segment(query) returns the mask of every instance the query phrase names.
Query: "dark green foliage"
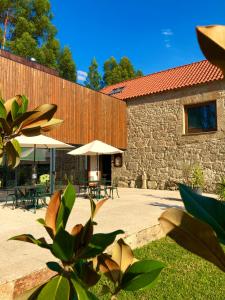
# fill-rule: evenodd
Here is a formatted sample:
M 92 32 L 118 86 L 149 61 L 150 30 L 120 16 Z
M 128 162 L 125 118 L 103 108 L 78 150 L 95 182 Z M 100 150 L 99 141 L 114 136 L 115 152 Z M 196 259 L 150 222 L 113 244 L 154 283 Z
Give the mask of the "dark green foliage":
M 135 70 L 132 64 L 128 58 L 126 57 L 121 58 L 120 62 L 118 64 L 114 57 L 109 58 L 104 64 L 104 74 L 103 79 L 105 87 L 106 86 L 121 82 L 125 80 L 126 80 L 142 76 L 143 75 L 141 71 L 139 70 L 135 71 Z
M 222 201 L 225 201 L 225 178 L 223 177 L 222 177 L 220 182 L 218 184 L 217 182 L 217 187 L 216 191 L 218 196 L 220 197 L 218 198 Z
M 89 68 L 89 70 L 87 78 L 85 84 L 85 86 L 94 90 L 100 90 L 101 88 L 102 79 L 101 76 L 98 71 L 98 64 L 95 58 L 94 57 Z
M 37 62 L 49 67 L 59 70 L 61 76 L 66 79 L 73 81 L 76 81 L 76 68 L 70 52 L 68 48 L 60 50 L 60 44 L 56 37 L 57 30 L 52 23 L 52 14 L 49 0 L 32 0 L 30 1 L 26 0 L 14 1 L 0 0 L 0 39 L 2 48 L 5 48 L 15 54 L 20 55 L 26 58 L 35 58 Z
M 76 80 L 76 66 L 72 58 L 72 55 L 70 50 L 68 47 L 64 47 L 64 48 L 60 53 L 58 63 L 58 67 L 60 76 L 68 80 L 75 82 Z

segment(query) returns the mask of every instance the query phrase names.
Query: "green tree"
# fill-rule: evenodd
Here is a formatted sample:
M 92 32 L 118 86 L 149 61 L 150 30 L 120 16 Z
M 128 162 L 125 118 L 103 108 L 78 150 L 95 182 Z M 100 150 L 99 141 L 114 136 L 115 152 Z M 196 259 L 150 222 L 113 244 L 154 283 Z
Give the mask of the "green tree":
M 59 60 L 58 64 L 59 72 L 60 76 L 68 80 L 72 81 L 76 81 L 76 66 L 72 58 L 72 55 L 70 50 L 68 47 L 64 47 L 59 56 Z
M 90 66 L 89 65 L 89 70 L 87 78 L 85 84 L 85 86 L 94 90 L 100 90 L 101 86 L 102 79 L 101 76 L 98 71 L 98 64 L 95 58 L 93 58 L 93 59 Z
M 66 65 L 62 65 L 62 54 L 64 54 L 65 50 L 60 50 L 60 43 L 55 37 L 57 32 L 56 28 L 52 23 L 52 19 L 53 17 L 49 0 L 0 0 L 0 34 L 1 48 L 5 48 L 13 53 L 27 58 L 34 57 L 36 61 L 46 66 L 59 70 L 60 74 L 66 74 L 65 69 L 66 67 L 74 64 L 72 57 L 72 55 L 69 55 L 67 50 L 66 56 L 68 57 L 65 61 Z M 74 78 L 76 79 L 75 67 L 73 77 L 70 72 L 69 79 Z
M 104 77 L 103 75 L 104 85 L 106 86 L 121 82 L 125 80 L 126 80 L 138 77 L 143 76 L 143 75 L 142 71 L 138 70 L 136 71 L 129 59 L 126 57 L 122 57 L 119 63 L 118 64 L 114 57 L 112 57 L 104 63 Z

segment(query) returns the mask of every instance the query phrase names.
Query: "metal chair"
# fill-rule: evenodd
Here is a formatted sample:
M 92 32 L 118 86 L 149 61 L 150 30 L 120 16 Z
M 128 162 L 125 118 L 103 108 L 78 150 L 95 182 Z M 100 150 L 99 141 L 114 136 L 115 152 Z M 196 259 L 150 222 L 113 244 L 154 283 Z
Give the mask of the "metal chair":
M 119 180 L 118 177 L 115 177 L 112 182 L 111 186 L 108 186 L 109 192 L 111 198 L 114 199 L 114 191 L 116 191 L 118 199 L 119 198 L 120 198 L 118 191 L 118 184 Z

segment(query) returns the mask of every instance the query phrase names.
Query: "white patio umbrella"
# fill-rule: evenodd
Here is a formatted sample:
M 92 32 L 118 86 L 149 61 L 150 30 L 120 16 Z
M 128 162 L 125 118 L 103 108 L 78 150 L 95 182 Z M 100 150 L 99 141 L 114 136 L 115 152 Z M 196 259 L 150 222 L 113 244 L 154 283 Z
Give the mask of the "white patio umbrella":
M 123 153 L 123 151 L 110 145 L 105 143 L 98 140 L 95 140 L 91 142 L 78 148 L 68 152 L 68 154 L 73 155 L 91 155 L 89 156 L 96 155 L 98 159 L 99 155 L 106 154 L 112 154 Z M 99 170 L 99 160 L 97 160 L 97 166 Z
M 95 140 L 91 142 L 76 149 L 69 152 L 68 153 L 68 154 L 73 155 L 94 155 L 107 154 L 111 154 L 124 153 L 121 150 L 110 145 L 105 143 L 98 140 Z
M 20 144 L 21 147 L 32 148 L 30 147 L 34 148 L 34 172 L 36 175 L 36 148 L 49 149 L 61 149 L 72 148 L 74 147 L 70 145 L 57 140 L 47 136 L 43 135 L 39 135 L 30 137 L 22 135 L 19 136 L 15 138 Z

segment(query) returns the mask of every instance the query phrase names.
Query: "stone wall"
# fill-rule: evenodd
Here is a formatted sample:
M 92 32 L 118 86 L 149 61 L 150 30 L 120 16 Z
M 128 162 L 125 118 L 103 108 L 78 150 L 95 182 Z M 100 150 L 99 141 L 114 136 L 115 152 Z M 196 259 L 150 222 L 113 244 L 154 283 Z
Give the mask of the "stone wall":
M 128 147 L 123 156 L 123 166 L 120 168 L 113 168 L 113 177 L 119 177 L 120 185 L 125 186 L 134 185 L 139 188 L 141 184 L 141 173 L 146 172 L 148 179 L 148 184 L 149 188 L 158 189 L 168 189 L 177 187 L 173 181 L 184 181 L 186 166 L 192 166 L 197 163 L 202 166 L 205 177 L 205 191 L 211 191 L 215 190 L 215 183 L 220 181 L 221 176 L 225 176 L 225 111 L 224 107 L 225 103 L 225 81 L 220 81 L 203 85 L 171 91 L 145 97 L 141 97 L 127 101 L 128 111 Z M 190 134 L 186 135 L 184 129 L 184 105 L 210 101 L 215 99 L 217 103 L 217 131 L 199 134 Z

